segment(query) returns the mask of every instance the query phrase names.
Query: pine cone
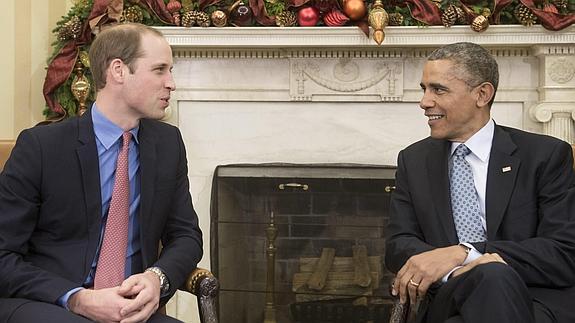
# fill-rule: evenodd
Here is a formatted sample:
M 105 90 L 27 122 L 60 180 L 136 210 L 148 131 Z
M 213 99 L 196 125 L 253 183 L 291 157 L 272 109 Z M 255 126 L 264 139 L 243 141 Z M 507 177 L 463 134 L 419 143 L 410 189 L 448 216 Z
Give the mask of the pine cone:
M 196 23 L 197 12 L 195 11 L 188 11 L 184 13 L 181 18 L 181 26 L 186 27 L 191 27 L 195 25 Z
M 389 25 L 392 26 L 400 26 L 403 24 L 404 20 L 404 16 L 400 13 L 396 12 L 397 13 L 390 13 L 389 16 Z
M 73 16 L 70 20 L 65 23 L 59 30 L 58 35 L 58 39 L 61 41 L 65 41 L 69 39 L 75 39 L 79 38 L 82 30 L 82 23 L 79 17 L 77 16 Z
M 209 16 L 207 13 L 199 11 L 197 11 L 196 22 L 197 25 L 203 27 L 209 27 L 211 23 L 211 21 Z
M 288 27 L 295 26 L 297 23 L 297 18 L 296 14 L 292 11 L 287 10 L 279 13 L 275 18 L 276 25 L 280 27 Z
M 449 5 L 445 10 L 442 15 L 441 17 L 442 23 L 445 27 L 451 27 L 456 21 L 458 16 L 454 5 Z
M 144 18 L 143 15 L 142 11 L 140 7 L 136 5 L 133 5 L 123 10 L 121 18 L 121 22 L 140 23 L 142 23 Z
M 537 17 L 533 14 L 529 8 L 520 3 L 520 4 L 516 6 L 514 10 L 514 14 L 516 18 L 522 25 L 527 26 L 532 26 L 535 22 L 536 24 Z
M 556 7 L 561 10 L 567 9 L 568 5 L 568 0 L 554 0 L 552 1 L 555 6 Z
M 457 18 L 456 22 L 459 24 L 465 25 L 469 24 L 469 18 L 466 12 L 460 7 L 457 7 L 456 5 L 455 9 L 457 14 Z

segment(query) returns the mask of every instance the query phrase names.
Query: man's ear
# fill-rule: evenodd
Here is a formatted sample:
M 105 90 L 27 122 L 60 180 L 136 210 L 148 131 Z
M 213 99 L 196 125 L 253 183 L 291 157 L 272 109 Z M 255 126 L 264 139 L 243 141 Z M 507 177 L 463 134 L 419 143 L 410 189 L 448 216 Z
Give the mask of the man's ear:
M 491 100 L 495 94 L 495 90 L 494 86 L 490 83 L 489 82 L 485 82 L 481 84 L 476 88 L 478 96 L 477 99 L 477 106 L 488 106 Z
M 114 83 L 123 83 L 124 76 L 125 71 L 124 69 L 125 65 L 121 59 L 116 58 L 111 61 L 108 67 L 108 75 Z

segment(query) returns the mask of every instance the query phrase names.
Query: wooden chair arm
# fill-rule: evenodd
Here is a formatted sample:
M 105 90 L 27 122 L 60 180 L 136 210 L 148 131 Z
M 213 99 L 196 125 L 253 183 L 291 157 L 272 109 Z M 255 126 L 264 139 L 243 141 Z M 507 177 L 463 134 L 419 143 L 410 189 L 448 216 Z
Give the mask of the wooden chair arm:
M 409 303 L 402 304 L 400 301 L 398 297 L 393 299 L 395 300 L 394 301 L 392 306 L 390 318 L 389 323 L 406 323 L 408 319 L 409 309 Z
M 197 296 L 200 320 L 203 323 L 218 323 L 217 308 L 217 298 L 219 290 L 219 282 L 209 270 L 201 268 L 195 268 L 189 275 L 185 285 L 185 290 Z

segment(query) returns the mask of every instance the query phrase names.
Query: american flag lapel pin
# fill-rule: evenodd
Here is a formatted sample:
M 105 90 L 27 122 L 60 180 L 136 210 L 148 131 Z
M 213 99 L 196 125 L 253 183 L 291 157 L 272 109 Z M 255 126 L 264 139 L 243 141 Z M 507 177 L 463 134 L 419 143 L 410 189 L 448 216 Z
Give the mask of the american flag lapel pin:
M 511 169 L 511 166 L 506 166 L 502 168 L 502 172 L 505 173 L 511 171 L 512 167 Z

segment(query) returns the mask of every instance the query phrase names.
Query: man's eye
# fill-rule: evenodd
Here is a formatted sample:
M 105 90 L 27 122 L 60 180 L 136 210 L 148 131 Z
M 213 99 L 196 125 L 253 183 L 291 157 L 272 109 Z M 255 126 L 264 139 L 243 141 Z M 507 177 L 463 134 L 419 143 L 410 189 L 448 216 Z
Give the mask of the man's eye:
M 442 94 L 446 92 L 445 89 L 441 88 L 434 88 L 434 93 L 438 94 Z

